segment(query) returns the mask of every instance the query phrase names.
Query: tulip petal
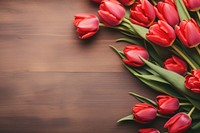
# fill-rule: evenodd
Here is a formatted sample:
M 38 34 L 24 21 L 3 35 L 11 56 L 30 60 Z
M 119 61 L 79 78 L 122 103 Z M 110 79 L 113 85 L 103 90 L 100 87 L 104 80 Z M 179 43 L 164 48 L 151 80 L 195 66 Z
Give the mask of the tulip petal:
M 105 2 L 106 9 L 107 11 L 118 19 L 120 19 L 124 17 L 125 15 L 125 11 L 124 7 L 120 4 L 115 4 L 117 3 L 106 1 L 108 2 Z
M 200 42 L 200 32 L 199 27 L 196 27 L 193 23 L 189 23 L 189 21 L 186 26 L 184 27 L 186 27 L 185 31 L 185 35 L 188 41 L 189 47 L 191 48 L 192 47 L 196 47 Z
M 178 37 L 185 46 L 189 47 L 188 42 L 186 39 L 179 26 L 176 25 L 175 28 L 175 32 Z
M 175 8 L 176 7 L 174 7 L 169 4 L 165 4 L 163 8 L 163 14 L 166 20 L 166 22 L 173 26 L 175 26 L 179 21 L 179 17 L 177 12 Z
M 168 47 L 171 46 L 172 43 L 168 42 L 168 40 L 164 38 L 162 38 L 156 35 L 148 35 L 147 33 L 146 37 L 151 41 L 155 43 L 160 46 L 164 47 Z
M 100 17 L 105 24 L 114 26 L 119 24 L 119 21 L 116 19 L 117 18 L 108 12 L 101 10 L 99 10 L 98 13 Z

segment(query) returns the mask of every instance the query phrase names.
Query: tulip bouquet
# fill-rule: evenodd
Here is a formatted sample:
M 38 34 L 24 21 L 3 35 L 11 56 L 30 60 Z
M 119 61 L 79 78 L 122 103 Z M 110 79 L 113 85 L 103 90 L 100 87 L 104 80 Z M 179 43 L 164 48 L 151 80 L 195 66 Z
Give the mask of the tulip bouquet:
M 81 39 L 86 39 L 96 34 L 100 26 L 103 27 L 115 29 L 126 36 L 118 39 L 117 42 L 123 41 L 129 44 L 122 51 L 112 46 L 111 46 L 121 58 L 124 66 L 136 77 L 150 88 L 161 93 L 155 99 L 155 101 L 140 95 L 133 92 L 128 92 L 141 102 L 133 106 L 131 114 L 120 119 L 118 122 L 130 121 L 134 121 L 142 124 L 146 124 L 151 122 L 158 116 L 169 120 L 163 125 L 169 133 L 195 132 L 200 133 L 200 51 L 200 0 L 165 0 L 161 1 L 149 0 L 91 0 L 99 4 L 98 14 L 101 22 L 100 24 L 98 17 L 92 14 L 81 14 L 75 15 L 74 24 Z M 160 133 L 156 128 L 145 128 L 138 131 L 140 133 Z

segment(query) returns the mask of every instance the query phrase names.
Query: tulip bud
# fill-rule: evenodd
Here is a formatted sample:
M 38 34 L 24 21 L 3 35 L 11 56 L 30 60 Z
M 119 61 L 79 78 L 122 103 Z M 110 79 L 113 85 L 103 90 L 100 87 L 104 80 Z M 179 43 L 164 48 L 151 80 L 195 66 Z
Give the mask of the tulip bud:
M 91 14 L 77 14 L 79 15 L 75 15 L 74 25 L 77 27 L 77 30 L 76 30 L 79 35 L 79 38 L 84 39 L 88 38 L 94 35 L 99 29 L 99 21 L 97 17 L 95 15 Z
M 156 101 L 158 105 L 158 112 L 161 114 L 166 114 L 164 115 L 173 114 L 179 109 L 179 100 L 177 98 L 167 95 L 159 95 L 156 97 Z
M 200 29 L 195 20 L 193 19 L 189 19 L 191 20 L 185 20 L 181 22 L 180 23 L 178 27 L 176 24 L 175 29 L 175 31 L 178 37 L 181 41 L 186 47 L 191 48 L 195 47 L 200 44 Z
M 190 90 L 197 93 L 200 93 L 200 69 L 196 70 L 192 70 L 191 73 L 192 74 L 187 75 L 185 78 L 185 86 Z
M 153 24 L 149 29 L 149 31 L 146 35 L 147 39 L 153 42 L 158 45 L 163 47 L 167 47 L 171 46 L 176 38 L 176 36 L 173 28 L 168 24 L 164 21 L 160 20 L 158 20 L 158 22 Z
M 178 23 L 179 23 L 179 16 L 175 6 L 173 2 L 168 0 L 164 0 L 164 2 L 158 2 L 157 6 L 155 8 L 156 14 L 159 19 L 164 21 L 168 23 L 169 25 L 174 26 Z
M 130 21 L 135 24 L 145 27 L 148 27 L 149 26 L 154 22 L 155 18 L 156 17 L 154 8 L 152 4 L 147 0 L 139 0 L 139 1 L 134 3 L 132 8 L 130 10 Z
M 168 128 L 168 132 L 171 133 L 182 133 L 188 130 L 189 129 L 192 122 L 191 118 L 186 114 L 182 112 L 181 112 L 179 113 L 178 113 L 172 117 L 165 123 L 164 128 Z
M 185 74 L 187 71 L 187 66 L 185 62 L 176 56 L 173 55 L 170 59 L 169 57 L 168 59 L 164 61 L 164 68 L 171 71 L 175 72 L 181 75 Z
M 119 0 L 123 5 L 128 6 L 132 5 L 135 1 L 136 0 Z
M 200 0 L 183 0 L 184 3 L 187 9 L 191 11 L 198 11 L 200 8 Z
M 144 124 L 149 123 L 156 118 L 157 112 L 157 110 L 152 105 L 145 103 L 137 103 L 139 104 L 135 104 L 135 106 L 133 108 L 133 112 L 134 120 L 139 123 Z
M 138 130 L 138 133 L 160 133 L 157 129 L 153 128 L 145 128 Z
M 134 45 L 129 45 L 124 48 L 124 53 L 126 57 L 126 59 L 121 60 L 126 64 L 131 66 L 138 67 L 144 65 L 144 62 L 138 57 L 140 56 L 147 60 L 149 57 L 149 55 L 146 49 L 140 46 Z
M 121 23 L 125 16 L 126 11 L 125 10 L 125 9 L 122 4 L 121 5 L 118 1 L 114 0 L 109 0 L 111 1 L 102 1 L 101 5 L 100 3 L 100 8 L 98 12 L 98 13 L 100 17 L 103 22 L 104 23 L 109 26 L 115 26 Z

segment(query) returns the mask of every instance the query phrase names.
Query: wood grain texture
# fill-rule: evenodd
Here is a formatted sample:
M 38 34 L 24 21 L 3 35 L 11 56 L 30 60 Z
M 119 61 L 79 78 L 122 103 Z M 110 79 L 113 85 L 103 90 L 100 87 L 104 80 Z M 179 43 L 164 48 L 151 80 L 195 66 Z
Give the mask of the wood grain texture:
M 0 133 L 129 133 L 136 132 L 140 125 L 131 122 L 118 125 L 116 122 L 120 117 L 130 114 L 133 104 L 138 103 L 135 99 L 128 95 L 128 91 L 133 91 L 149 97 L 153 99 L 156 95 L 124 69 L 119 58 L 108 46 L 111 44 L 123 49 L 124 43 L 115 44 L 114 40 L 121 36 L 113 30 L 101 29 L 97 35 L 87 40 L 81 40 L 77 37 L 73 23 L 73 16 L 78 13 L 96 13 L 98 6 L 88 0 L 30 0 L 0 0 L 0 81 Z M 142 127 L 154 126 L 160 122 L 162 126 L 164 121 L 158 120 L 152 125 L 147 125 Z

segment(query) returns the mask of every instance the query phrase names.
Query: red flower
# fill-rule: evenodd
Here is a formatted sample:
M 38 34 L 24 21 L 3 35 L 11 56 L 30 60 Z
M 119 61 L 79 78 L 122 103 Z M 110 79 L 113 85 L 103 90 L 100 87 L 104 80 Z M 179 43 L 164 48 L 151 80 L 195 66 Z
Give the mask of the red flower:
M 137 24 L 141 26 L 147 27 L 151 25 L 154 22 L 155 18 L 156 17 L 154 8 L 152 4 L 147 0 L 139 0 L 139 1 L 134 3 L 132 8 L 130 10 L 130 20 L 132 23 Z
M 136 0 L 119 0 L 122 4 L 128 6 L 132 5 L 135 1 Z
M 166 115 L 170 114 L 174 114 L 179 108 L 179 100 L 177 98 L 167 95 L 158 95 L 156 98 L 156 99 L 158 106 L 158 112 L 161 114 L 166 114 Z
M 145 103 L 140 103 L 136 104 L 133 108 L 133 112 L 134 120 L 139 123 L 144 124 L 149 123 L 156 118 L 157 110 L 152 105 Z
M 157 129 L 153 128 L 145 128 L 138 130 L 138 133 L 160 133 Z
M 91 14 L 77 14 L 79 15 L 75 15 L 74 25 L 77 27 L 77 30 L 76 30 L 79 35 L 79 38 L 83 39 L 88 38 L 94 35 L 99 29 L 99 21 L 97 17 L 95 15 Z
M 184 3 L 188 10 L 193 11 L 198 11 L 200 8 L 200 0 L 183 0 Z
M 173 2 L 168 0 L 164 0 L 164 2 L 158 2 L 157 6 L 155 8 L 156 14 L 159 19 L 164 21 L 168 23 L 169 25 L 174 26 L 179 22 L 179 16 L 175 6 Z
M 191 118 L 186 114 L 181 112 L 177 114 L 172 117 L 165 123 L 164 128 L 168 128 L 168 132 L 171 133 L 182 133 L 188 130 L 192 122 Z
M 192 70 L 191 72 L 191 75 L 187 75 L 185 78 L 185 86 L 190 90 L 197 93 L 200 93 L 200 69 L 196 70 Z
M 175 29 L 175 31 L 178 37 L 185 46 L 189 48 L 195 47 L 200 44 L 200 29 L 195 20 L 193 19 L 189 19 L 191 20 L 185 20 L 181 22 L 180 23 L 178 27 L 176 24 Z
M 171 46 L 176 38 L 176 36 L 173 28 L 168 24 L 164 21 L 160 20 L 158 20 L 158 22 L 154 24 L 149 28 L 149 32 L 146 35 L 147 39 L 153 42 L 158 45 L 163 47 L 167 47 Z
M 176 56 L 173 55 L 172 57 L 167 59 L 168 60 L 165 60 L 164 64 L 164 68 L 171 71 L 175 72 L 181 75 L 185 74 L 187 71 L 187 66 L 185 62 Z
M 105 23 L 107 25 L 111 26 L 115 26 L 121 23 L 123 19 L 125 16 L 125 11 L 126 13 L 125 9 L 122 4 L 121 5 L 118 1 L 114 0 L 110 0 L 108 1 L 102 1 L 101 5 L 100 3 L 100 8 L 98 12 L 98 13 L 100 17 L 104 24 Z
M 127 59 L 123 59 L 122 61 L 126 64 L 130 65 L 131 66 L 138 67 L 144 65 L 144 62 L 138 57 L 140 56 L 144 58 L 144 59 L 148 59 L 149 57 L 149 55 L 146 49 L 140 46 L 134 45 L 129 45 L 124 48 L 124 53 Z

